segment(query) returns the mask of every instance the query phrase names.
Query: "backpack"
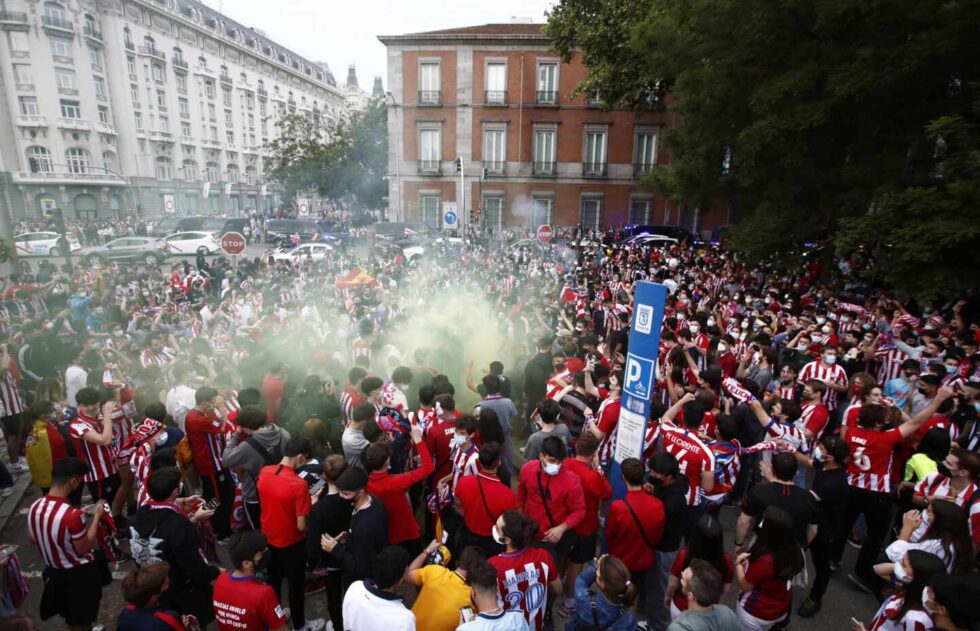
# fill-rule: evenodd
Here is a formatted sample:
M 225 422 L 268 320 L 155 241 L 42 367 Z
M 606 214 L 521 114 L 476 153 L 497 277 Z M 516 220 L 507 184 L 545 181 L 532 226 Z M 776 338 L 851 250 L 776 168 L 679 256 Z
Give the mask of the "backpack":
M 270 465 L 278 463 L 283 459 L 283 446 L 282 435 L 280 432 L 279 437 L 279 443 L 269 452 L 252 434 L 244 441 L 251 446 L 264 460 L 266 465 Z

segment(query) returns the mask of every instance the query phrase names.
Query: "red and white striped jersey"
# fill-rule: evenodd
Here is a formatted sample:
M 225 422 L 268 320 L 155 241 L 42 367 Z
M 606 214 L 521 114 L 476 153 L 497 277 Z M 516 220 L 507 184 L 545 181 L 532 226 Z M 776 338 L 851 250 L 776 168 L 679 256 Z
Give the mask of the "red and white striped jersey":
M 429 428 L 437 425 L 439 421 L 437 411 L 433 408 L 428 409 L 420 408 L 412 413 L 411 412 L 410 421 L 413 426 L 417 426 L 421 428 L 423 435 L 427 435 Z
M 894 449 L 896 445 L 902 441 L 902 434 L 898 428 L 882 431 L 858 426 L 847 430 L 845 441 L 851 451 L 852 457 L 847 469 L 849 485 L 858 488 L 887 494 L 890 489 L 890 475 Z
M 900 611 L 904 602 L 904 597 L 896 595 L 890 597 L 884 601 L 868 626 L 866 631 L 928 631 L 934 628 L 933 621 L 928 612 L 921 607 L 910 609 L 898 620 L 890 619 Z
M 823 381 L 829 381 L 840 386 L 847 386 L 848 380 L 845 370 L 840 365 L 836 364 L 829 366 L 825 366 L 820 359 L 812 361 L 804 366 L 800 372 L 798 379 L 800 383 L 804 384 L 811 379 L 815 379 Z M 823 402 L 830 411 L 836 409 L 838 396 L 838 392 L 828 386 L 823 396 Z
M 84 477 L 84 482 L 92 482 L 102 480 L 112 476 L 117 472 L 116 459 L 120 443 L 115 440 L 107 446 L 100 445 L 87 441 L 83 438 L 86 433 L 91 432 L 101 435 L 104 420 L 100 418 L 92 418 L 80 412 L 78 417 L 71 421 L 69 428 L 69 434 L 75 441 L 76 451 L 82 453 L 89 466 L 89 470 Z
M 648 439 L 652 439 L 651 446 L 655 446 L 662 432 L 663 438 L 663 450 L 675 456 L 679 465 L 680 473 L 688 478 L 689 484 L 687 498 L 689 506 L 696 506 L 701 503 L 704 493 L 701 483 L 701 474 L 707 472 L 713 472 L 715 468 L 714 454 L 698 437 L 696 433 L 668 422 L 663 421 L 655 426 L 652 437 L 648 429 Z
M 541 631 L 548 606 L 548 584 L 559 576 L 550 553 L 542 548 L 530 547 L 510 553 L 502 553 L 490 558 L 489 562 L 497 569 L 499 594 L 506 610 L 522 612 L 531 631 Z
M 605 463 L 611 461 L 615 453 L 618 423 L 621 407 L 621 398 L 607 398 L 602 401 L 596 415 L 596 421 L 600 430 L 605 434 L 597 450 L 598 458 L 601 463 Z
M 878 384 L 886 384 L 891 380 L 900 376 L 902 372 L 901 365 L 909 356 L 903 351 L 897 348 L 878 348 L 875 354 L 875 376 Z
M 164 347 L 159 353 L 155 352 L 150 348 L 145 349 L 140 356 L 140 360 L 141 364 L 144 368 L 151 365 L 156 365 L 163 369 L 172 362 L 175 356 L 174 350 Z
M 469 448 L 465 451 L 457 447 L 453 447 L 450 457 L 453 467 L 452 489 L 455 489 L 457 483 L 460 477 L 471 475 L 478 473 L 478 463 L 479 449 L 472 443 Z
M 829 410 L 822 404 L 816 404 L 808 402 L 801 405 L 801 419 L 806 429 L 813 433 L 813 441 L 814 443 L 821 438 L 827 426 L 829 419 Z
M 148 440 L 139 444 L 131 456 L 129 461 L 134 477 L 134 482 L 137 498 L 137 506 L 142 506 L 151 499 L 146 488 L 146 482 L 150 473 L 150 461 L 154 452 Z
M 4 416 L 17 415 L 21 414 L 25 408 L 24 402 L 19 392 L 17 381 L 12 372 L 7 371 L 0 380 L 0 404 L 2 408 L 0 415 Z
M 113 444 L 117 454 L 122 445 L 126 443 L 132 431 L 132 423 L 121 406 L 117 405 L 113 410 L 110 419 L 113 425 Z
M 45 566 L 58 569 L 69 569 L 87 564 L 95 560 L 92 551 L 85 555 L 77 555 L 72 542 L 85 538 L 86 530 L 83 511 L 72 506 L 67 499 L 47 495 L 35 501 L 28 511 L 28 528 L 31 539 L 37 546 Z
M 773 396 L 778 399 L 785 399 L 795 401 L 797 400 L 797 384 L 793 383 L 786 385 L 777 380 L 778 381 L 773 382 L 772 391 Z
M 710 494 L 705 497 L 710 502 L 722 502 L 731 491 L 737 481 L 740 470 L 740 462 L 741 448 L 740 444 L 736 439 L 729 443 L 717 440 L 709 443 L 708 447 L 711 451 L 715 460 L 715 484 Z
M 342 392 L 340 399 L 340 404 L 342 411 L 342 416 L 345 427 L 350 424 L 352 417 L 352 413 L 354 408 L 365 400 L 363 396 L 354 387 L 348 387 Z
M 352 361 L 356 363 L 357 358 L 363 356 L 371 360 L 372 356 L 372 350 L 370 341 L 359 336 L 353 341 L 351 351 L 352 357 Z

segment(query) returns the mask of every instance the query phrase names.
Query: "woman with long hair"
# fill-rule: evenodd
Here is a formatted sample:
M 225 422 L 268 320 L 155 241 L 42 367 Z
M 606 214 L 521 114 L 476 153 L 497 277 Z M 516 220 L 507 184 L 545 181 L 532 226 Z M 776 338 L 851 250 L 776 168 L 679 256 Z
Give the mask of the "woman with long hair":
M 42 494 L 46 494 L 52 483 L 52 468 L 57 461 L 67 457 L 68 453 L 65 439 L 58 431 L 57 423 L 59 419 L 58 414 L 53 404 L 46 400 L 36 400 L 23 411 L 21 422 L 26 431 L 25 452 L 27 463 L 34 483 L 40 487 Z
M 771 505 L 764 512 L 756 538 L 749 551 L 739 555 L 736 560 L 735 577 L 740 591 L 736 612 L 745 630 L 752 631 L 764 631 L 786 620 L 792 600 L 791 580 L 804 568 L 803 552 L 795 536 L 792 517 L 780 508 Z
M 811 493 L 817 501 L 818 527 L 817 533 L 809 546 L 815 574 L 809 596 L 796 612 L 803 618 L 813 617 L 820 609 L 822 600 L 829 583 L 831 572 L 831 550 L 844 535 L 842 523 L 847 486 L 847 466 L 850 460 L 850 448 L 839 436 L 824 434 L 813 451 L 812 458 L 799 452 L 794 455 L 799 463 L 815 470 Z
M 868 627 L 859 624 L 857 629 L 861 631 L 868 629 L 875 631 L 881 630 L 910 631 L 933 628 L 933 620 L 922 601 L 923 592 L 933 577 L 946 574 L 945 564 L 938 556 L 922 550 L 908 550 L 898 564 L 903 568 L 899 572 L 905 579 L 896 591 L 883 602 Z
M 541 631 L 550 608 L 549 595 L 556 596 L 561 593 L 562 582 L 555 562 L 551 554 L 543 548 L 530 546 L 539 539 L 537 522 L 518 511 L 512 510 L 503 513 L 497 520 L 492 530 L 492 537 L 499 544 L 505 546 L 505 552 L 488 559 L 497 571 L 500 589 L 506 609 L 521 611 L 532 631 Z
M 604 554 L 584 568 L 576 579 L 575 586 L 575 615 L 565 623 L 565 631 L 587 630 L 632 631 L 637 628 L 636 616 L 631 610 L 637 596 L 637 586 L 630 581 L 631 573 L 625 564 L 614 555 Z M 593 583 L 597 589 L 592 589 Z
M 731 555 L 724 551 L 724 538 L 722 526 L 716 516 L 705 514 L 698 521 L 694 530 L 687 539 L 685 548 L 679 551 L 670 570 L 671 575 L 665 592 L 664 605 L 670 609 L 672 620 L 688 609 L 688 603 L 683 591 L 679 589 L 681 575 L 694 559 L 699 559 L 707 562 L 721 574 L 726 593 L 733 581 L 734 573 Z
M 910 510 L 903 515 L 902 528 L 896 540 L 884 550 L 891 563 L 880 563 L 875 566 L 875 572 L 884 578 L 890 577 L 894 574 L 897 580 L 901 580 L 899 563 L 908 550 L 921 550 L 934 554 L 944 562 L 948 573 L 956 575 L 970 573 L 973 565 L 972 544 L 966 512 L 952 501 L 935 498 L 924 508 L 925 517 L 929 525 L 920 539 L 913 541 L 913 536 L 923 520 L 923 514 L 916 510 Z

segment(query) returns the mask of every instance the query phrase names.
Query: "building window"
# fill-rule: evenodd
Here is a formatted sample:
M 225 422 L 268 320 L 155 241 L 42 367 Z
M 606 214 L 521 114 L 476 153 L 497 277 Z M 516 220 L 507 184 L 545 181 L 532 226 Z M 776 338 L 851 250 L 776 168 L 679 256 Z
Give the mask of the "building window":
M 9 48 L 12 53 L 29 53 L 29 43 L 26 33 L 17 31 L 8 31 L 9 43 Z
M 217 163 L 213 162 L 207 162 L 205 170 L 206 181 L 214 183 L 219 181 L 219 167 Z
M 211 126 L 209 129 L 209 139 L 213 142 L 218 142 L 218 130 L 216 126 Z
M 32 146 L 27 148 L 26 153 L 30 172 L 35 173 L 48 173 L 52 172 L 52 162 L 50 153 L 46 148 L 39 146 Z
M 102 163 L 104 172 L 108 173 L 112 173 L 117 170 L 117 162 L 115 153 L 111 151 L 104 151 L 102 155 Z
M 189 181 L 196 181 L 197 177 L 197 163 L 193 160 L 184 160 L 182 164 L 183 176 L 184 180 Z
M 438 105 L 441 101 L 440 63 L 436 62 L 422 62 L 419 67 L 419 103 L 429 105 Z
M 156 92 L 157 102 L 157 106 L 160 111 L 167 111 L 167 105 L 166 92 L 157 90 Z
M 88 51 L 89 56 L 90 64 L 94 70 L 102 72 L 103 66 L 101 53 L 98 49 L 89 48 Z
M 233 114 L 232 110 L 225 110 L 225 123 L 226 127 L 233 127 Z
M 436 195 L 422 195 L 420 198 L 420 209 L 421 221 L 432 228 L 439 229 L 439 212 L 440 198 Z
M 168 117 L 164 116 L 159 116 L 159 131 L 163 133 L 169 133 L 170 131 L 169 125 L 169 121 Z
M 95 92 L 97 99 L 102 100 L 107 100 L 108 96 L 104 79 L 101 77 L 94 77 L 94 84 Z
M 111 125 L 111 120 L 108 106 L 98 106 L 98 114 L 100 123 L 106 125 Z
M 134 108 L 140 108 L 140 101 L 139 99 L 140 95 L 138 86 L 134 85 L 131 85 L 131 98 L 132 104 Z
M 556 153 L 556 142 L 557 132 L 554 130 L 536 130 L 534 136 L 534 150 L 533 173 L 543 175 L 554 175 L 556 171 L 556 165 L 555 161 Z
M 75 77 L 75 71 L 60 68 L 56 68 L 55 70 L 57 86 L 61 90 L 76 90 Z
M 489 62 L 486 67 L 486 83 L 485 104 L 501 105 L 506 104 L 507 100 L 506 77 L 507 64 L 500 62 Z
M 143 128 L 142 120 L 142 116 L 140 112 L 134 112 L 134 126 L 136 130 L 142 130 Z
M 71 26 L 69 21 L 67 18 L 64 8 L 57 4 L 48 2 L 44 6 L 44 23 L 53 26 L 64 28 L 68 28 Z
M 486 195 L 483 200 L 484 225 L 493 232 L 497 232 L 502 226 L 502 219 L 504 198 L 499 195 Z
M 71 61 L 72 57 L 72 41 L 70 40 L 58 37 L 50 37 L 49 40 L 50 49 L 53 57 L 58 61 Z
M 550 105 L 557 104 L 558 100 L 558 64 L 553 62 L 539 63 L 537 69 L 537 88 L 536 99 L 537 103 Z
M 580 225 L 586 229 L 598 229 L 600 221 L 602 200 L 601 198 L 591 197 L 584 197 L 581 202 Z
M 154 63 L 155 64 L 151 64 L 151 75 L 154 81 L 158 83 L 164 83 L 164 72 L 162 66 Z
M 234 132 L 230 131 L 226 131 L 226 141 L 228 145 L 234 145 L 235 143 L 235 136 Z
M 181 135 L 186 138 L 190 138 L 192 135 L 192 130 L 191 123 L 186 121 L 181 121 Z
M 189 117 L 189 101 L 185 98 L 178 98 L 178 104 L 179 114 L 183 117 Z
M 208 99 L 213 99 L 215 96 L 215 89 L 213 81 L 204 81 L 205 93 Z
M 231 90 L 223 89 L 222 92 L 223 104 L 226 106 L 231 106 L 232 104 Z
M 91 164 L 90 155 L 87 150 L 80 148 L 70 148 L 65 153 L 66 159 L 66 163 L 69 173 L 78 174 L 87 174 L 90 170 Z
M 649 222 L 651 206 L 651 200 L 642 198 L 632 198 L 630 202 L 629 224 L 638 225 L 647 225 Z
M 24 116 L 39 116 L 40 114 L 36 97 L 19 97 L 20 114 Z
M 238 183 L 239 179 L 239 171 L 237 165 L 229 164 L 227 170 L 228 182 L 233 183 Z
M 18 86 L 31 86 L 32 89 L 34 81 L 31 66 L 27 64 L 13 64 L 13 67 L 15 82 Z
M 651 171 L 656 159 L 656 143 L 657 137 L 654 132 L 646 131 L 641 131 L 636 134 L 635 143 L 634 170 L 635 175 L 645 175 Z
M 60 105 L 61 117 L 68 119 L 81 119 L 81 113 L 79 101 L 60 100 Z
M 171 160 L 165 156 L 156 157 L 156 178 L 159 180 L 171 180 L 173 175 L 173 169 Z
M 483 136 L 483 167 L 488 174 L 501 174 L 504 172 L 506 157 L 505 149 L 506 135 L 506 128 L 489 127 L 484 129 Z
M 590 176 L 606 176 L 606 162 L 607 132 L 604 130 L 594 130 L 586 129 L 585 138 L 583 164 L 583 175 Z
M 176 75 L 175 80 L 176 86 L 179 91 L 186 93 L 187 90 L 186 77 L 182 75 Z
M 216 109 L 214 104 L 208 103 L 207 107 L 209 119 L 212 123 L 216 121 Z
M 542 225 L 550 225 L 552 222 L 552 217 L 553 199 L 550 197 L 534 197 L 533 202 L 531 220 L 531 227 L 536 228 Z
M 441 155 L 441 128 L 422 128 L 419 132 L 419 166 L 420 172 L 429 173 L 438 173 L 440 169 Z
M 136 79 L 138 75 L 134 57 L 128 54 L 127 61 L 128 73 L 131 79 Z

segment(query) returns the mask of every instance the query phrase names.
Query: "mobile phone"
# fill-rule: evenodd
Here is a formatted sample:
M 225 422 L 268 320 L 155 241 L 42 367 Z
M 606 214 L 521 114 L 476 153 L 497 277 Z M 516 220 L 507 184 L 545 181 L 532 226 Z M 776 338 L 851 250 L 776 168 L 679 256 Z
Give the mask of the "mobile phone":
M 462 622 L 464 623 L 472 621 L 476 619 L 476 616 L 472 608 L 468 606 L 460 607 L 460 614 Z
M 216 510 L 220 505 L 220 500 L 216 497 L 207 502 L 206 507 L 207 510 Z
M 314 484 L 310 487 L 309 492 L 311 496 L 317 495 L 326 485 L 326 480 L 320 479 Z

